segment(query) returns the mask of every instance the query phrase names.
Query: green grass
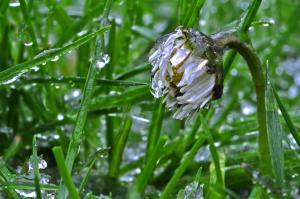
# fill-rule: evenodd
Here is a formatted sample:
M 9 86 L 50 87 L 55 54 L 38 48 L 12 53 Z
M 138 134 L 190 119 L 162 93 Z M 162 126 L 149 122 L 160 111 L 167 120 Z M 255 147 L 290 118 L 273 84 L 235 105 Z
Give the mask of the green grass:
M 101 194 L 111 198 L 196 198 L 202 195 L 206 198 L 299 198 L 300 175 L 299 152 L 300 143 L 299 124 L 300 75 L 299 60 L 300 42 L 298 38 L 300 33 L 299 16 L 300 3 L 290 0 L 249 1 L 161 0 L 85 0 L 38 1 L 30 0 L 1 0 L 0 5 L 0 198 L 24 198 L 26 194 L 35 194 L 37 199 L 52 195 L 58 198 L 98 198 Z M 151 66 L 148 62 L 149 52 L 159 37 L 171 32 L 179 25 L 193 28 L 209 35 L 226 30 L 253 47 L 263 65 L 262 72 L 268 67 L 266 84 L 264 88 L 266 95 L 256 99 L 253 78 L 256 85 L 262 85 L 260 77 L 250 74 L 245 60 L 234 50 L 226 51 L 223 57 L 224 83 L 224 95 L 187 122 L 172 119 L 172 112 L 165 108 L 163 99 L 154 99 L 149 88 Z M 263 98 L 266 103 L 266 121 L 256 116 L 263 106 Z M 262 124 L 267 130 L 264 138 L 258 133 Z M 47 169 L 39 169 L 41 159 L 47 162 Z M 110 61 L 100 66 L 105 54 L 109 55 Z

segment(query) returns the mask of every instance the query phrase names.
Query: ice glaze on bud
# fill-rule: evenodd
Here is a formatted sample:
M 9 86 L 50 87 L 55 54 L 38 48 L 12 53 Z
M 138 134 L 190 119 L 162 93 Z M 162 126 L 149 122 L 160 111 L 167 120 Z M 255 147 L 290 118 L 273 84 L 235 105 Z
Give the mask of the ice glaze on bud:
M 181 27 L 178 27 L 175 31 L 163 37 L 157 41 L 150 54 L 149 61 L 152 65 L 151 76 L 151 87 L 154 97 L 165 97 L 166 106 L 171 109 L 176 110 L 173 117 L 177 119 L 183 119 L 191 115 L 207 105 L 210 101 L 221 97 L 223 88 L 222 63 L 222 49 L 217 46 L 211 38 L 195 30 Z

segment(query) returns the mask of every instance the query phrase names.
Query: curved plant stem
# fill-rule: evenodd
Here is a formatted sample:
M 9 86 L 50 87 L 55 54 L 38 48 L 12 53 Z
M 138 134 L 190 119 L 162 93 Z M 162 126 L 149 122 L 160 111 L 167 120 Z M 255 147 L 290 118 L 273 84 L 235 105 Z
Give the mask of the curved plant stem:
M 240 54 L 241 54 L 246 61 L 248 65 L 255 87 L 256 92 L 257 104 L 257 115 L 259 135 L 258 138 L 259 157 L 260 163 L 260 167 L 263 172 L 270 175 L 271 173 L 271 161 L 269 147 L 268 137 L 267 133 L 266 116 L 265 93 L 265 77 L 263 67 L 259 58 L 252 47 L 242 41 L 236 37 L 228 34 L 221 35 L 217 35 L 214 39 L 219 46 L 224 49 L 229 48 L 236 50 Z

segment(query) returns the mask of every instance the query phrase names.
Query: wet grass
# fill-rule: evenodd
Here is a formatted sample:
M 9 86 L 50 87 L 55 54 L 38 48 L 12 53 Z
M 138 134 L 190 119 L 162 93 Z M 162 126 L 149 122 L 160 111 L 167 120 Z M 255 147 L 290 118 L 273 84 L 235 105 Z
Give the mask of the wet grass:
M 300 48 L 299 3 L 292 1 L 271 0 L 233 1 L 178 0 L 174 1 L 152 0 L 147 1 L 135 0 L 76 1 L 64 0 L 59 2 L 52 0 L 37 1 L 29 0 L 2 0 L 0 7 L 0 198 L 22 198 L 26 197 L 47 198 L 199 198 L 226 198 L 300 198 L 299 132 L 300 62 L 299 52 Z M 187 122 L 173 119 L 170 111 L 164 108 L 163 99 L 155 99 L 150 92 L 150 65 L 147 60 L 148 54 L 156 39 L 174 30 L 179 25 L 194 28 L 209 35 L 226 29 L 253 46 L 266 70 L 266 118 L 267 137 L 258 141 L 255 89 L 246 63 L 236 51 L 230 50 L 224 54 L 224 95 Z M 270 161 L 263 160 L 258 147 L 264 146 L 265 157 L 270 157 Z

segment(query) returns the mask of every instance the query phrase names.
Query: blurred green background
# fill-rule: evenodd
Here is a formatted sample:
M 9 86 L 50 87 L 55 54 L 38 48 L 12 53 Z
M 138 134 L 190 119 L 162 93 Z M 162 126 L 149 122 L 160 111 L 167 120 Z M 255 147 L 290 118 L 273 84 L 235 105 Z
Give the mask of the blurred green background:
M 167 198 L 269 198 L 273 197 L 300 198 L 299 157 L 299 147 L 295 139 L 299 136 L 300 42 L 300 2 L 296 0 L 252 0 L 221 0 L 217 1 L 193 0 L 106 0 L 59 0 L 0 0 L 0 185 L 0 198 L 24 198 L 36 193 L 40 184 L 42 198 L 51 198 L 60 190 L 61 172 L 51 150 L 55 146 L 61 146 L 66 158 L 70 140 L 75 129 L 81 127 L 79 153 L 71 173 L 75 187 L 82 187 L 79 197 L 102 198 L 158 198 L 168 190 Z M 225 30 L 235 32 L 246 42 L 252 44 L 264 66 L 268 65 L 270 81 L 279 99 L 272 96 L 266 100 L 273 103 L 272 111 L 278 116 L 279 132 L 283 147 L 278 149 L 277 154 L 284 154 L 284 181 L 280 185 L 276 184 L 274 175 L 268 176 L 261 172 L 258 166 L 257 147 L 256 103 L 254 87 L 245 61 L 238 54 L 233 58 L 232 53 L 225 53 L 224 58 L 226 75 L 223 96 L 190 122 L 174 120 L 170 111 L 164 109 L 163 105 L 151 95 L 149 87 L 151 67 L 147 60 L 149 51 L 159 37 L 172 31 L 179 25 L 188 25 L 208 35 Z M 105 54 L 109 55 L 109 62 L 102 68 L 96 68 L 93 73 L 96 80 L 91 84 L 93 88 L 89 98 L 84 84 L 93 78 L 88 73 L 98 60 L 105 62 Z M 180 167 L 199 139 L 205 139 L 194 149 L 197 155 L 191 157 L 184 169 Z M 171 187 L 170 179 L 176 175 L 176 169 L 183 172 Z M 109 24 L 109 30 L 92 35 L 95 31 Z M 38 156 L 34 155 L 32 141 L 35 135 Z M 282 103 L 283 109 L 288 112 L 289 117 L 279 110 L 278 100 Z M 39 169 L 32 169 L 35 161 L 39 163 Z M 202 137 L 207 133 L 211 135 L 211 140 Z M 86 118 L 77 115 L 80 109 Z M 33 182 L 39 172 L 39 182 Z M 87 106 L 81 105 L 84 97 Z M 249 13 L 253 15 L 249 21 Z M 291 123 L 286 123 L 288 117 Z

